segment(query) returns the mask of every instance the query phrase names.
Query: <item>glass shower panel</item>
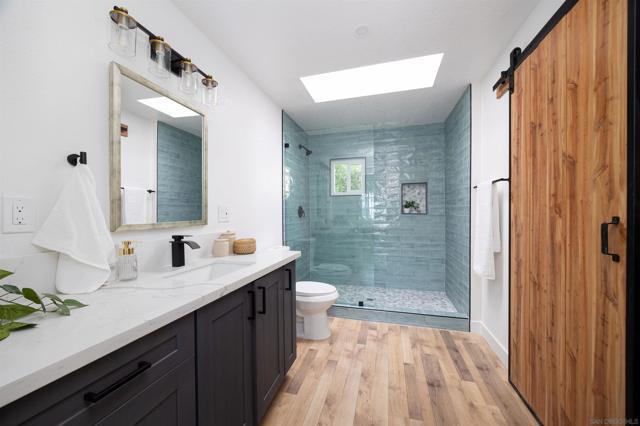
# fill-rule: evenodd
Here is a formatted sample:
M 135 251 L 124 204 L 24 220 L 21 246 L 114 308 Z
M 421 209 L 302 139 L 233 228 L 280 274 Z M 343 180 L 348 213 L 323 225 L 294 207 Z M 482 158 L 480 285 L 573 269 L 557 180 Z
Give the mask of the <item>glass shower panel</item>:
M 298 279 L 325 282 L 336 286 L 340 295 L 337 305 L 380 311 L 445 316 L 464 319 L 468 318 L 469 300 L 470 190 L 470 90 L 468 88 L 443 123 L 407 126 L 393 125 L 305 132 L 287 115 L 283 114 L 285 243 L 304 254 L 298 263 Z
M 283 170 L 284 243 L 293 250 L 300 251 L 303 255 L 296 261 L 296 276 L 299 281 L 310 280 L 311 243 L 310 234 L 309 197 L 309 157 L 304 150 L 298 147 L 307 145 L 307 134 L 283 111 L 283 143 L 285 147 L 283 162 L 284 170 Z
M 313 132 L 308 135 L 308 142 L 314 153 L 309 158 L 309 183 L 311 214 L 310 222 L 312 251 L 310 270 L 312 280 L 330 283 L 336 286 L 341 296 L 338 303 L 357 306 L 368 302 L 349 290 L 373 285 L 374 269 L 373 260 L 373 194 L 375 186 L 373 150 L 373 130 L 361 130 L 352 132 Z M 331 188 L 331 166 L 332 160 L 336 161 L 334 182 L 335 188 Z

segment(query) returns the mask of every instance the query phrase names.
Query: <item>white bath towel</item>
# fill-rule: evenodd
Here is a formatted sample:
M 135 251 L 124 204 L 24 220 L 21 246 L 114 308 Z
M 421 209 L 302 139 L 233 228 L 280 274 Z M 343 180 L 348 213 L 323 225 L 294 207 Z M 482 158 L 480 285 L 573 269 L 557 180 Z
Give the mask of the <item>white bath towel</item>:
M 132 187 L 125 187 L 123 190 L 122 215 L 123 213 L 123 224 L 144 224 L 149 223 L 147 210 L 147 200 L 148 194 L 146 190 L 144 189 Z
M 498 195 L 491 180 L 478 184 L 476 198 L 476 210 L 473 270 L 481 277 L 487 279 L 495 280 L 495 266 L 494 253 L 501 252 L 501 244 L 499 210 Z
M 70 180 L 63 189 L 58 200 L 41 228 L 33 239 L 33 244 L 59 253 L 58 265 L 56 275 L 56 289 L 63 293 L 88 293 L 96 290 L 106 281 L 110 274 L 109 260 L 114 254 L 114 244 L 107 226 L 95 192 L 96 188 L 94 177 L 87 165 L 77 164 Z

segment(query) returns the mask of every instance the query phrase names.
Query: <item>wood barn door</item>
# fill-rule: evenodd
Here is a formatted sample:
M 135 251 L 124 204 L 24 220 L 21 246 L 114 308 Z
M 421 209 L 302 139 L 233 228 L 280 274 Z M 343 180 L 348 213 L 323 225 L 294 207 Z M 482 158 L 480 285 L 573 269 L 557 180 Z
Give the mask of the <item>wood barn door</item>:
M 625 415 L 625 357 L 627 160 L 627 0 L 579 0 L 515 70 L 511 109 L 511 165 L 510 380 L 544 425 L 591 425 L 609 419 L 623 419 Z M 608 250 L 621 256 L 618 262 L 602 253 L 604 232 L 608 232 Z M 612 221 L 613 216 L 621 218 L 619 224 L 601 225 Z

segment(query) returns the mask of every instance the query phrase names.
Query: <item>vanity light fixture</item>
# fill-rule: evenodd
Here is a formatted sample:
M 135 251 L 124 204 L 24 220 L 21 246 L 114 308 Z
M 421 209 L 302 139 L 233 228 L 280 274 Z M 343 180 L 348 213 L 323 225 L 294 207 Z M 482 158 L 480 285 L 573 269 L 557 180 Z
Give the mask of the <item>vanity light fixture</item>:
M 185 57 L 175 50 L 161 37 L 154 34 L 129 14 L 127 8 L 116 6 L 109 12 L 111 29 L 111 35 L 109 46 L 113 51 L 123 56 L 132 57 L 136 55 L 136 38 L 138 29 L 146 34 L 149 38 L 150 49 L 149 54 L 149 73 L 161 78 L 168 78 L 172 73 L 179 78 L 179 90 L 188 95 L 195 95 L 199 89 L 198 74 L 204 78 L 200 81 L 204 87 L 201 100 L 203 104 L 211 108 L 217 104 L 217 92 L 218 82 L 210 75 L 198 68 L 190 59 Z
M 197 66 L 193 64 L 190 58 L 184 58 L 179 61 L 180 67 L 180 75 L 179 88 L 183 93 L 187 94 L 192 95 L 196 93 L 198 89 L 197 76 L 196 74 L 198 70 Z
M 165 42 L 163 37 L 157 36 L 149 37 L 150 48 L 149 67 L 148 69 L 151 74 L 161 78 L 168 78 L 171 73 L 171 54 L 172 50 L 169 44 Z
M 110 26 L 111 28 L 111 33 L 109 45 L 110 48 L 117 53 L 123 56 L 132 57 L 136 55 L 136 47 L 137 33 L 136 29 L 138 25 L 136 20 L 128 14 L 128 10 L 123 7 L 114 6 L 114 7 L 109 13 L 111 20 Z
M 202 104 L 210 108 L 211 108 L 217 105 L 217 90 L 218 82 L 210 75 L 206 75 L 201 81 L 204 86 L 202 93 Z

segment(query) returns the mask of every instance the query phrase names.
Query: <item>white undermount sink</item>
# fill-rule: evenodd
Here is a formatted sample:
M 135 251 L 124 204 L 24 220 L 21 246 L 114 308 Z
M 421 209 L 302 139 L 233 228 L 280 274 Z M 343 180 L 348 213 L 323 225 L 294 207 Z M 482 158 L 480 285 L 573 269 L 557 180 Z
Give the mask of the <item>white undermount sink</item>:
M 206 283 L 207 282 L 213 281 L 225 275 L 238 271 L 251 265 L 253 263 L 245 262 L 214 262 L 201 266 L 182 271 L 174 272 L 164 277 L 174 282 L 177 281 L 190 284 Z

